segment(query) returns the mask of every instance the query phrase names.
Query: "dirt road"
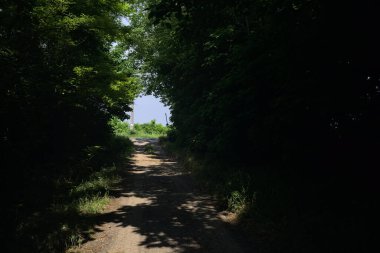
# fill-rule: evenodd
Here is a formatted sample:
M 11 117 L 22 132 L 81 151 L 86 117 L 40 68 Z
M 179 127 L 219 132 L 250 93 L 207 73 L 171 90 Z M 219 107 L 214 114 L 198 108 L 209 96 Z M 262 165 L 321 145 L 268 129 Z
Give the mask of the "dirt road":
M 181 252 L 185 253 L 214 252 L 222 253 L 227 252 L 234 253 L 247 252 L 247 250 L 243 251 L 222 220 L 222 214 L 216 211 L 214 198 L 197 191 L 190 176 L 179 169 L 177 163 L 165 156 L 154 139 L 137 139 L 133 141 L 136 147 L 131 166 L 124 181 L 118 197 L 114 199 L 96 228 L 96 233 L 76 251 L 78 252 L 105 253 L 162 253 Z

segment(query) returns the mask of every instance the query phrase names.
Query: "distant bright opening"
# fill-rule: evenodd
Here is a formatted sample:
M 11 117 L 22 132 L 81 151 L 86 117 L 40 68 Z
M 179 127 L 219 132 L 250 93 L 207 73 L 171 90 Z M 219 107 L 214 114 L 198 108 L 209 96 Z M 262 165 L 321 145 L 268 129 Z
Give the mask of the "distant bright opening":
M 160 102 L 159 98 L 150 95 L 146 96 L 139 97 L 135 100 L 134 107 L 134 123 L 148 123 L 152 120 L 156 120 L 156 122 L 161 124 L 166 125 L 166 120 L 165 113 L 169 124 L 171 124 L 170 119 L 170 111 L 168 107 L 164 106 L 164 104 Z

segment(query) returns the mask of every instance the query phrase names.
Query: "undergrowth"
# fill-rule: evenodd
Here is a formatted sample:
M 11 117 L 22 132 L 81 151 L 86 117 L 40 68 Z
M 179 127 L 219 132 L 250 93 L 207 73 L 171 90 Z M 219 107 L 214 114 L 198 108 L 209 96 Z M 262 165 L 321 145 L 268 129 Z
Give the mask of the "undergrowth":
M 38 194 L 30 191 L 29 196 L 31 203 L 40 201 L 43 205 L 31 207 L 30 204 L 19 205 L 14 211 L 17 215 L 17 224 L 16 239 L 23 243 L 13 246 L 16 251 L 21 253 L 26 252 L 56 253 L 63 252 L 67 249 L 81 244 L 86 241 L 89 235 L 94 232 L 93 228 L 96 224 L 95 217 L 103 212 L 111 200 L 115 187 L 121 180 L 120 174 L 123 167 L 127 165 L 129 157 L 132 152 L 132 144 L 128 138 L 121 136 L 114 136 L 103 146 L 95 146 L 87 148 L 84 152 L 83 159 L 75 164 L 74 163 L 76 173 L 63 177 L 57 178 L 53 184 L 43 192 Z
M 269 182 L 278 176 L 268 176 L 260 174 L 260 169 L 253 173 L 243 166 L 218 162 L 218 159 L 210 155 L 196 154 L 185 148 L 182 148 L 164 137 L 159 140 L 169 155 L 173 156 L 180 162 L 184 169 L 190 171 L 195 177 L 199 187 L 204 190 L 215 195 L 218 201 L 219 208 L 234 213 L 236 218 L 233 223 L 238 225 L 242 233 L 255 242 L 255 252 L 277 252 L 277 247 L 282 248 L 276 244 L 283 244 L 283 240 L 282 236 L 286 220 L 281 220 L 282 216 L 282 211 L 289 206 L 285 199 L 280 199 L 288 194 L 279 183 L 278 188 L 273 188 L 273 182 Z
M 157 124 L 155 120 L 150 121 L 149 123 L 135 124 L 134 124 L 133 128 L 131 127 L 130 126 L 128 122 L 124 122 L 116 118 L 113 118 L 110 123 L 113 128 L 116 135 L 129 137 L 134 138 L 158 138 L 162 136 L 165 136 L 169 130 L 169 127 L 158 123 Z
M 311 253 L 326 252 L 358 252 L 350 249 L 344 243 L 348 237 L 353 245 L 353 249 L 369 247 L 361 242 L 372 239 L 364 228 L 366 209 L 359 209 L 360 202 L 355 205 L 347 199 L 349 195 L 335 185 L 333 180 L 326 182 L 312 174 L 298 175 L 305 172 L 299 164 L 277 164 L 273 162 L 262 165 L 258 164 L 254 166 L 236 162 L 226 162 L 227 159 L 219 159 L 208 153 L 199 154 L 177 145 L 162 137 L 161 141 L 168 153 L 177 158 L 197 179 L 199 186 L 216 195 L 219 201 L 221 209 L 228 210 L 235 213 L 237 218 L 236 223 L 240 232 L 252 241 L 255 248 L 254 251 L 260 253 L 282 253 L 305 252 Z M 369 211 L 375 201 L 366 196 L 361 196 L 361 201 L 367 204 Z M 357 208 L 352 210 L 348 209 L 351 204 Z M 328 251 L 320 251 L 321 248 L 332 249 Z M 356 228 L 362 229 L 360 233 L 356 233 Z M 329 175 L 332 179 L 334 175 Z

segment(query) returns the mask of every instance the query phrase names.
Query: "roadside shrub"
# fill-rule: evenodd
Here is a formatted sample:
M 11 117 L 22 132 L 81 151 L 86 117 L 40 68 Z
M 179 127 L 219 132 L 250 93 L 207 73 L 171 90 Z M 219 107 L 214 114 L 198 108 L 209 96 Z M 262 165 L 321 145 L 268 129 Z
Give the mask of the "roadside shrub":
M 161 124 L 156 122 L 155 120 L 151 120 L 149 123 L 135 124 L 133 128 L 131 128 L 128 122 L 124 122 L 120 120 L 117 118 L 113 118 L 109 123 L 114 130 L 114 133 L 118 136 L 132 137 L 143 138 L 143 137 L 148 138 L 157 138 L 161 136 L 165 136 L 168 132 L 170 128 Z

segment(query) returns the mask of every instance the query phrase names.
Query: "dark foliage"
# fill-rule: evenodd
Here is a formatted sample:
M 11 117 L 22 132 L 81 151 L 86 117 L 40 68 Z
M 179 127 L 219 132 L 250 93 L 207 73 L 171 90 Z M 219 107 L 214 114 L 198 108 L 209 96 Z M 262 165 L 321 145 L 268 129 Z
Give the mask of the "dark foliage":
M 120 70 L 119 56 L 116 49 L 112 51 L 112 42 L 123 39 L 127 32 L 118 19 L 120 15 L 125 15 L 126 7 L 122 1 L 57 1 L 53 0 L 9 1 L 5 0 L 0 3 L 0 151 L 2 173 L 0 183 L 4 200 L 2 210 L 6 213 L 0 218 L 9 224 L 2 226 L 7 244 L 3 244 L 6 249 L 9 244 L 15 253 L 22 249 L 18 235 L 23 232 L 22 219 L 47 208 L 56 194 L 56 187 L 59 180 L 79 181 L 99 167 L 100 163 L 88 162 L 91 147 L 107 146 L 113 133 L 107 123 L 112 116 L 124 117 L 138 90 L 136 82 L 127 69 Z M 33 251 L 33 245 L 28 245 L 29 252 Z
M 145 1 L 151 23 L 151 37 L 156 43 L 145 56 L 146 68 L 151 73 L 149 89 L 165 98 L 172 109 L 176 140 L 178 144 L 207 159 L 212 158 L 242 169 L 245 173 L 250 174 L 255 182 L 252 191 L 257 193 L 255 215 L 263 217 L 275 226 L 279 235 L 272 242 L 272 249 L 281 252 L 366 252 L 375 238 L 370 230 L 379 191 L 376 180 L 377 155 L 380 145 L 380 111 L 379 40 L 375 33 L 379 21 L 376 7 L 369 1 L 360 2 L 349 1 L 247 0 L 225 1 L 217 0 L 205 1 L 171 0 L 167 1 Z M 218 179 L 223 171 L 207 174 Z

